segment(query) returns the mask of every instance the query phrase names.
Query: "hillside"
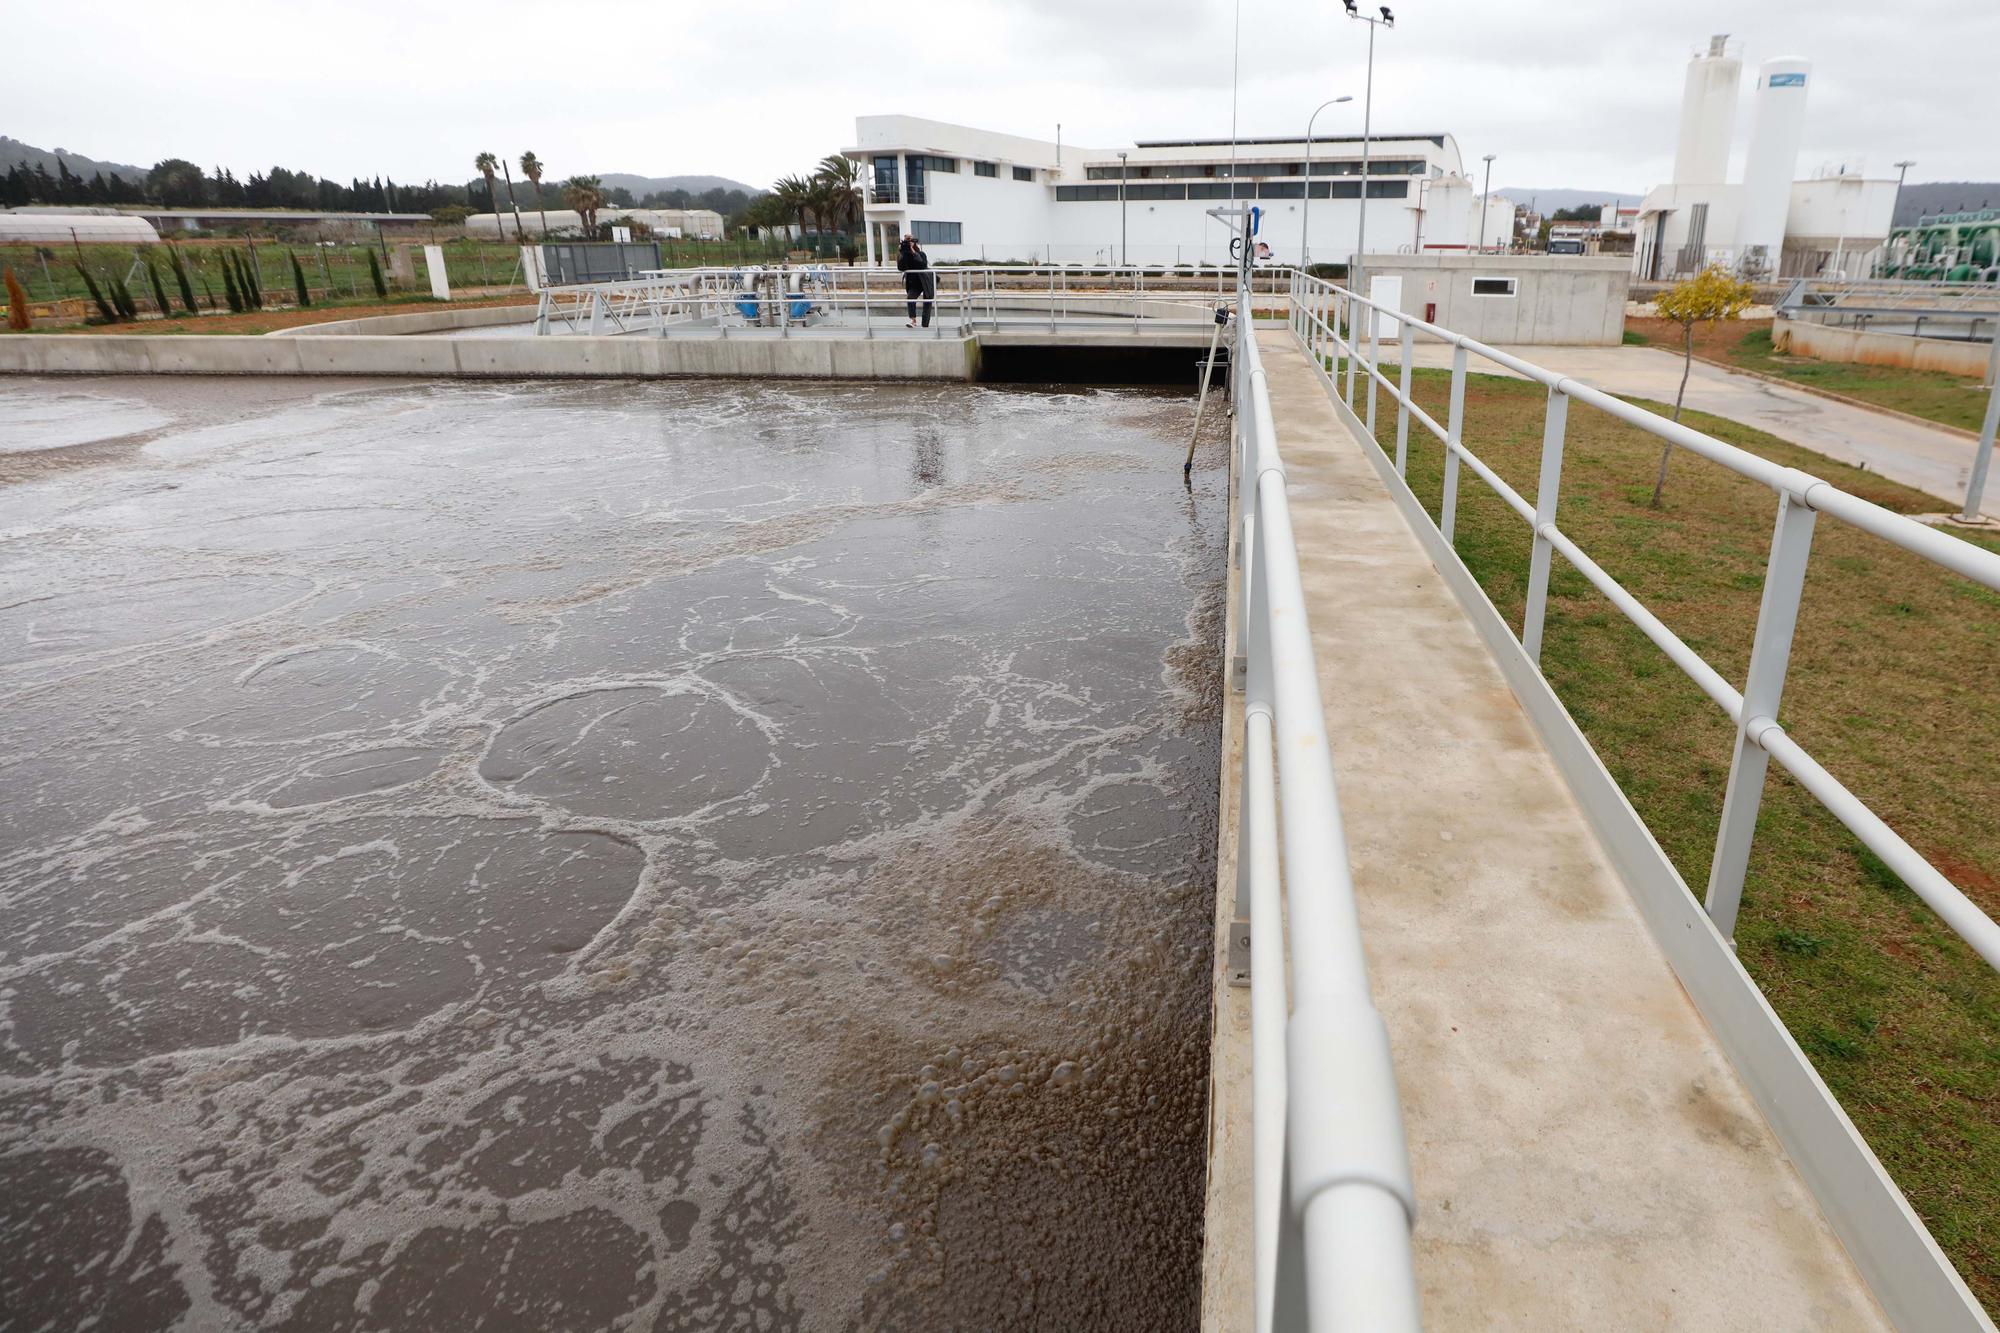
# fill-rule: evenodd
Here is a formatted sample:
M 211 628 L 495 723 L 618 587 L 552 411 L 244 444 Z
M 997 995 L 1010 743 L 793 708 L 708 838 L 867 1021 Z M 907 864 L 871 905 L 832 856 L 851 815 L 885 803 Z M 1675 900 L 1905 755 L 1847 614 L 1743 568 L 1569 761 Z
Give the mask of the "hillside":
M 630 191 L 635 197 L 681 189 L 697 195 L 712 189 L 741 192 L 753 196 L 761 192 L 760 188 L 730 178 L 712 175 L 685 175 L 650 177 L 626 173 L 601 173 L 600 179 L 606 189 L 623 188 Z
M 31 170 L 39 164 L 52 175 L 57 174 L 57 154 L 73 174 L 87 178 L 94 173 L 116 174 L 128 181 L 145 181 L 147 168 L 134 165 L 90 158 L 63 148 L 45 150 L 0 134 L 0 173 L 17 164 Z

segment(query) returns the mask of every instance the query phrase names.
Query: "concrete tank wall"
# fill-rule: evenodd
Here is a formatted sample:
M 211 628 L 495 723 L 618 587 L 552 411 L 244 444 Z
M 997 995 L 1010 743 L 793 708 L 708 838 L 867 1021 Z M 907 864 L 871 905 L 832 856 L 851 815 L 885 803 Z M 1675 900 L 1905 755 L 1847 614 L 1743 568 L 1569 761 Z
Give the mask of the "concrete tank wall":
M 1984 375 L 1991 351 L 1989 343 L 1925 338 L 1828 326 L 1806 321 L 1779 319 L 1774 322 L 1773 345 L 1780 351 L 1827 361 L 1889 366 L 1947 373 L 1976 379 Z
M 970 381 L 978 376 L 979 348 L 976 338 L 899 339 L 681 340 L 635 337 L 441 339 L 362 335 L 328 337 L 87 335 L 18 334 L 0 339 L 0 374 L 339 375 L 520 378 L 664 378 L 683 377 Z

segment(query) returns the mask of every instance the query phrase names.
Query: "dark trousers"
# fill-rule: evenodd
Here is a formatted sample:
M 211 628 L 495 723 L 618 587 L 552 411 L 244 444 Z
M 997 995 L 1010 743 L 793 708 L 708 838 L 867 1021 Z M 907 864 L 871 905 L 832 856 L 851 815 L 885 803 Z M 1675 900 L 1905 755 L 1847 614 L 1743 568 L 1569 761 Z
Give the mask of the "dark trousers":
M 905 273 L 906 305 L 908 319 L 918 320 L 920 305 L 922 326 L 928 328 L 931 323 L 935 298 L 934 278 L 928 271 L 916 272 Z

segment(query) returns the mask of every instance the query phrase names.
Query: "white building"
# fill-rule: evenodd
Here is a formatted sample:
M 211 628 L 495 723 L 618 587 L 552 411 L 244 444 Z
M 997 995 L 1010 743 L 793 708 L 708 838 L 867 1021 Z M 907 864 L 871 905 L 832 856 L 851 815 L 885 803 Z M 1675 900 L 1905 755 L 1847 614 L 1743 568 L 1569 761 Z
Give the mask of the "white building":
M 1753 278 L 1867 274 L 1890 229 L 1897 184 L 1893 179 L 1871 179 L 1843 167 L 1807 180 L 1795 179 L 1812 68 L 1809 61 L 1788 57 L 1768 59 L 1758 69 L 1743 178 L 1734 184 L 1726 179 L 1741 73 L 1741 58 L 1730 51 L 1725 36 L 1719 35 L 1691 58 L 1687 71 L 1673 182 L 1654 187 L 1643 200 L 1635 229 L 1634 276 L 1643 280 L 1672 279 L 1717 263 Z
M 842 151 L 865 166 L 867 238 L 872 262 L 891 259 L 901 233 L 915 234 L 935 262 L 1004 261 L 1161 264 L 1228 264 L 1230 230 L 1206 213 L 1234 198 L 1263 209 L 1258 237 L 1277 262 L 1293 263 L 1308 249 L 1313 263 L 1345 263 L 1360 241 L 1362 144 L 1359 136 L 1269 139 L 1143 141 L 1126 150 L 1100 149 L 1024 138 L 907 116 L 858 117 L 855 145 Z M 1451 134 L 1375 136 L 1370 139 L 1366 242 L 1371 253 L 1464 250 L 1479 243 L 1479 194 Z M 1487 202 L 1486 245 L 1503 249 L 1511 238 L 1512 205 L 1498 197 Z

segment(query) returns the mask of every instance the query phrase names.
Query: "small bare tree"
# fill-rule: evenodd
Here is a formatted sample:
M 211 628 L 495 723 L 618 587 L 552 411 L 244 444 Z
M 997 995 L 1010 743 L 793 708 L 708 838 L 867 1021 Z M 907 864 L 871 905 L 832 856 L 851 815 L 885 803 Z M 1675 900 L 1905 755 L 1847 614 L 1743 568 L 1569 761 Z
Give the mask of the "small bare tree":
M 1676 423 L 1680 420 L 1692 362 L 1692 342 L 1694 327 L 1698 322 L 1717 322 L 1737 318 L 1755 299 L 1751 285 L 1720 267 L 1712 265 L 1693 277 L 1679 283 L 1660 296 L 1656 306 L 1658 317 L 1680 324 L 1683 331 L 1683 370 L 1671 417 Z M 1660 507 L 1673 446 L 1670 441 L 1664 443 L 1650 506 Z

